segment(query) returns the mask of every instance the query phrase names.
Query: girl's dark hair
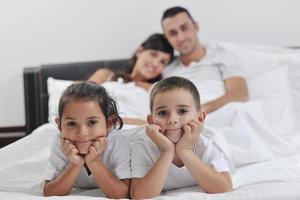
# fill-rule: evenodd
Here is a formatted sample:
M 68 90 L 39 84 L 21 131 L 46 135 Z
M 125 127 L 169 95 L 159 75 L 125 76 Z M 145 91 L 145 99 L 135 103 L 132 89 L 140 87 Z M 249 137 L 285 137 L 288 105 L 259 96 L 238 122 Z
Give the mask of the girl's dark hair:
M 81 82 L 75 83 L 73 84 L 68 87 L 67 88 L 62 95 L 59 102 L 59 106 L 58 110 L 59 118 L 61 121 L 66 104 L 71 100 L 84 100 L 93 101 L 97 102 L 101 109 L 105 117 L 106 121 L 107 121 L 109 117 L 110 123 L 115 129 L 119 124 L 118 130 L 122 128 L 123 124 L 122 118 L 120 117 L 118 113 L 116 101 L 111 97 L 105 89 L 105 88 L 98 84 L 91 82 L 83 81 L 85 82 Z
M 143 49 L 144 50 L 156 50 L 164 52 L 170 54 L 170 62 L 173 60 L 174 56 L 174 52 L 173 48 L 165 37 L 164 34 L 159 33 L 155 33 L 151 35 L 141 44 L 141 46 Z M 124 71 L 116 72 L 115 75 L 115 80 L 117 77 L 121 77 L 126 81 L 124 82 L 129 82 L 130 80 L 129 76 L 131 73 L 135 64 L 136 64 L 137 58 L 136 53 L 135 53 L 130 60 L 129 65 L 127 66 L 125 66 L 125 70 Z M 152 83 L 162 78 L 160 75 L 159 77 L 155 77 L 154 79 L 147 81 L 151 83 Z

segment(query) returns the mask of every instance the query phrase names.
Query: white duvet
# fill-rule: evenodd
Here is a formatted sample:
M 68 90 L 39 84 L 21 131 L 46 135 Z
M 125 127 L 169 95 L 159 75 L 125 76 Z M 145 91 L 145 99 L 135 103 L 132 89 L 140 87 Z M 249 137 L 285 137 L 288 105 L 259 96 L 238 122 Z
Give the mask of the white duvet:
M 300 51 L 292 51 L 279 48 L 270 48 L 255 46 L 245 46 L 223 43 L 224 48 L 236 51 L 244 62 L 243 66 L 247 72 L 247 79 L 250 95 L 250 101 L 246 103 L 230 103 L 214 113 L 208 115 L 206 125 L 214 129 L 216 134 L 214 136 L 217 143 L 230 159 L 235 169 L 233 180 L 235 191 L 230 193 L 216 195 L 201 193 L 197 187 L 186 188 L 164 192 L 158 199 L 171 198 L 186 199 L 194 198 L 217 199 L 264 199 L 300 199 L 300 191 L 294 189 L 300 186 L 300 125 L 300 86 L 298 82 L 300 75 Z M 38 128 L 30 135 L 0 150 L 0 192 L 0 198 L 25 199 L 39 199 L 41 194 L 42 174 L 50 154 L 49 146 L 53 137 L 59 132 L 52 122 Z M 119 104 L 119 108 L 123 116 L 145 118 L 149 110 L 148 93 L 132 83 L 126 84 L 119 82 L 109 82 L 104 85 L 115 98 Z M 65 87 L 72 83 L 61 80 L 48 79 L 48 89 L 50 97 L 49 104 L 49 118 L 50 122 L 55 118 L 56 108 L 59 96 Z M 101 196 L 100 190 L 76 190 L 67 198 L 76 199 L 80 195 L 80 199 L 90 198 L 87 196 Z M 277 187 L 282 189 L 276 195 L 272 190 Z M 257 189 L 267 192 L 261 194 L 255 193 Z M 13 195 L 6 191 L 17 192 Z M 51 197 L 55 199 L 60 197 Z

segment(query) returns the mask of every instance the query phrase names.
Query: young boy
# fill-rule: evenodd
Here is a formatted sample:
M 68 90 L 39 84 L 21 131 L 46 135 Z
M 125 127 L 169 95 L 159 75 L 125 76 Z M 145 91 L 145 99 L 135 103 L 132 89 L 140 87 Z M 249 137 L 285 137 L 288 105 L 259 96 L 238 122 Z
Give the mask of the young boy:
M 171 77 L 160 81 L 155 85 L 151 91 L 150 98 L 150 105 L 151 113 L 148 117 L 149 125 L 146 126 L 146 134 L 142 134 L 133 142 L 131 162 L 132 168 L 131 198 L 150 198 L 160 195 L 162 190 L 179 188 L 198 184 L 200 188 L 209 193 L 218 193 L 232 191 L 232 186 L 231 177 L 229 171 L 229 167 L 222 153 L 212 142 L 212 140 L 202 136 L 203 124 L 206 116 L 205 112 L 201 112 L 200 107 L 200 97 L 197 89 L 193 83 L 186 79 L 178 77 Z

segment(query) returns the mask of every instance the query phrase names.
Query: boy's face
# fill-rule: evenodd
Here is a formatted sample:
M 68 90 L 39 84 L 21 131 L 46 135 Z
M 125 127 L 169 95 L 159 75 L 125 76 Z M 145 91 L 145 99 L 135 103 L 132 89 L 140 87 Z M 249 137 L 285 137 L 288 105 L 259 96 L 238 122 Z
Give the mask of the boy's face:
M 93 101 L 79 100 L 70 100 L 66 105 L 63 112 L 62 119 L 57 119 L 56 121 L 61 131 L 62 137 L 71 141 L 75 146 L 78 150 L 80 154 L 87 154 L 90 146 L 98 137 L 102 137 L 106 136 L 108 131 L 107 126 L 106 119 L 99 106 L 97 102 Z
M 183 135 L 183 126 L 192 121 L 197 121 L 204 122 L 204 114 L 197 110 L 196 106 L 195 101 L 192 95 L 189 91 L 182 89 L 174 89 L 172 90 L 158 93 L 154 98 L 153 103 L 152 114 L 148 116 L 148 122 L 161 126 L 161 131 L 168 139 L 174 143 L 177 143 Z

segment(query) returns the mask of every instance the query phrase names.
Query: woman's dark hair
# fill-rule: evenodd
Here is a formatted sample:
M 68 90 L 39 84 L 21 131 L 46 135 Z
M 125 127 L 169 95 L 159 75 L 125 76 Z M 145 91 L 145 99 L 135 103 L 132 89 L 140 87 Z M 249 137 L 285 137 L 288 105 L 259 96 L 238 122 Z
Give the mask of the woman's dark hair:
M 59 102 L 59 106 L 58 110 L 59 118 L 61 121 L 64 110 L 64 109 L 67 103 L 72 100 L 82 100 L 93 101 L 97 102 L 101 109 L 105 117 L 106 121 L 109 119 L 111 124 L 115 129 L 117 125 L 119 125 L 118 129 L 122 129 L 123 123 L 122 118 L 120 117 L 118 113 L 116 101 L 111 97 L 105 89 L 105 88 L 98 84 L 91 82 L 83 81 L 85 82 L 81 82 L 75 83 L 73 84 L 68 87 L 67 88 L 62 95 Z
M 174 52 L 173 48 L 163 34 L 159 33 L 155 33 L 151 35 L 141 44 L 141 46 L 143 49 L 144 50 L 156 50 L 164 52 L 168 54 L 170 54 L 170 62 L 173 60 L 174 56 Z M 124 78 L 125 82 L 126 82 L 130 81 L 129 74 L 131 74 L 132 71 L 134 66 L 135 66 L 137 59 L 136 53 L 135 53 L 130 60 L 129 65 L 127 66 L 125 66 L 125 70 L 120 72 L 116 72 L 115 75 L 115 80 L 117 77 L 121 77 Z M 160 75 L 159 77 L 155 77 L 154 79 L 147 81 L 151 83 L 161 79 L 162 78 Z

